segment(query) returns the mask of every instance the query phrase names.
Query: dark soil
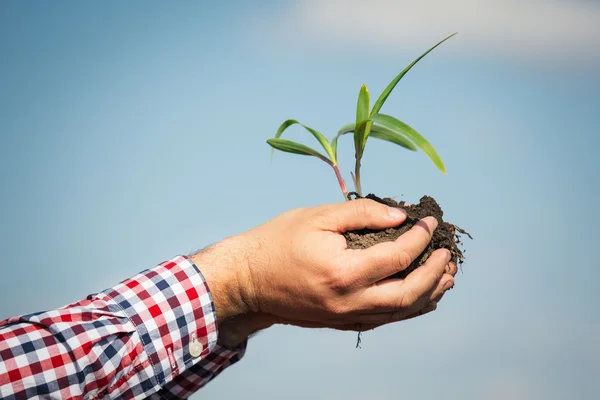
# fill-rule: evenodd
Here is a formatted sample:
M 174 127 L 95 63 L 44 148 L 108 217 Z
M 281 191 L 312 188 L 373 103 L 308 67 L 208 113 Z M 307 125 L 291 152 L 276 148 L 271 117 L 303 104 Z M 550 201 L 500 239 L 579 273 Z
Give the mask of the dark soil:
M 405 270 L 394 275 L 389 278 L 404 278 L 412 271 L 422 265 L 437 248 L 447 248 L 452 254 L 452 261 L 460 267 L 464 261 L 464 252 L 461 248 L 462 242 L 461 235 L 465 235 L 472 239 L 471 235 L 460 228 L 443 220 L 443 211 L 434 198 L 427 196 L 421 198 L 419 204 L 411 205 L 406 205 L 404 201 L 398 202 L 390 198 L 382 199 L 370 193 L 365 197 L 393 207 L 403 208 L 408 214 L 406 221 L 398 227 L 379 231 L 367 229 L 356 231 L 349 231 L 344 234 L 350 249 L 363 249 L 382 242 L 393 241 L 409 230 L 421 219 L 428 216 L 432 216 L 438 219 L 438 225 L 428 246 L 418 258 Z M 353 192 L 348 194 L 348 198 L 354 200 L 360 196 Z

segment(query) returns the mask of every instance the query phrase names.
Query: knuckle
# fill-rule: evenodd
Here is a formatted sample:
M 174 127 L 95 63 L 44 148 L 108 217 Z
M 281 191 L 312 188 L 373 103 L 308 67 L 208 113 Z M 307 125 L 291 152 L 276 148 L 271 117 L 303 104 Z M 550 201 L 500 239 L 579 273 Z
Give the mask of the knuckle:
M 318 263 L 319 266 L 317 274 L 318 286 L 321 288 L 318 301 L 324 310 L 331 314 L 339 314 L 345 311 L 344 305 L 347 305 L 347 301 L 342 301 L 347 294 L 351 292 L 353 281 L 352 275 L 348 268 L 346 268 L 342 257 L 338 256 L 324 263 Z
M 368 204 L 370 204 L 371 200 L 365 199 L 359 199 L 352 202 L 352 203 L 354 207 L 354 212 L 358 215 L 367 215 L 368 213 Z
M 370 199 L 364 198 L 352 201 L 354 208 L 354 213 L 358 216 L 364 219 L 369 220 L 374 216 L 378 216 L 380 219 L 387 211 L 387 207 L 375 201 Z
M 352 304 L 347 299 L 347 295 L 351 293 L 354 279 L 351 273 L 347 270 L 338 265 L 335 265 L 330 268 L 328 273 L 325 276 L 325 285 L 327 294 L 324 300 L 324 306 L 327 311 L 335 315 L 344 315 L 352 311 Z
M 332 212 L 331 207 L 327 206 L 320 206 L 322 207 L 317 207 L 314 211 L 314 216 L 313 216 L 315 220 L 327 226 L 331 225 L 331 224 L 335 223 L 335 219 Z
M 394 253 L 394 257 L 393 259 L 394 265 L 400 268 L 405 269 L 413 262 L 413 258 L 411 254 L 405 249 L 401 247 L 399 247 L 397 251 Z
M 338 270 L 330 275 L 328 278 L 327 286 L 328 286 L 330 290 L 337 294 L 346 294 L 349 290 L 351 286 L 351 278 L 348 273 L 343 272 Z

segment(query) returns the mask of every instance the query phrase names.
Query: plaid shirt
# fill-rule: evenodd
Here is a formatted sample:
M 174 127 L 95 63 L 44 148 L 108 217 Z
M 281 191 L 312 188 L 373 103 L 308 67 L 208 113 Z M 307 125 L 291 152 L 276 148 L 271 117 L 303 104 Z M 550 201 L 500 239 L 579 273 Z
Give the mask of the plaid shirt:
M 187 398 L 229 366 L 241 359 L 245 351 L 246 341 L 236 349 L 229 349 L 219 345 L 215 311 L 209 288 L 197 267 L 186 257 L 181 256 L 161 264 L 100 293 L 88 296 L 85 300 L 54 310 L 15 317 L 0 322 L 0 399 L 52 398 L 59 399 L 163 399 Z

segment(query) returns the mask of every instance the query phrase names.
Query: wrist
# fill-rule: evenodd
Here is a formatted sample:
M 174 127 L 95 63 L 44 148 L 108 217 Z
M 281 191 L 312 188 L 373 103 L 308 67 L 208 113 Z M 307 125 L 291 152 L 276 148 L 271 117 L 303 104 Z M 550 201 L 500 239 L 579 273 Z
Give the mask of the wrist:
M 250 274 L 248 268 L 248 247 L 245 239 L 241 236 L 233 236 L 217 243 L 190 257 L 190 259 L 200 270 L 211 294 L 216 314 L 217 323 L 221 323 L 230 318 L 253 311 L 255 302 L 252 295 Z
M 243 343 L 250 336 L 257 331 L 265 329 L 276 323 L 275 317 L 263 313 L 251 312 L 244 314 L 239 314 L 225 319 L 219 326 L 218 344 L 232 349 Z

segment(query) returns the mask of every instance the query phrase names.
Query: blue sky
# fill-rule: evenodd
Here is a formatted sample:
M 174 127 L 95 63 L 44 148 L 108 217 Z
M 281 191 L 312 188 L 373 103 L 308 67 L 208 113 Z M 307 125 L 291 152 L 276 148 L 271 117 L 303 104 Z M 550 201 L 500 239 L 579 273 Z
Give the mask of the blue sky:
M 284 119 L 295 118 L 331 137 L 343 123 L 352 122 L 359 86 L 365 82 L 374 96 L 407 64 L 436 41 L 457 30 L 459 34 L 428 56 L 404 78 L 383 109 L 412 125 L 432 142 L 444 160 L 449 174 L 443 177 L 423 154 L 372 141 L 363 161 L 364 190 L 415 202 L 424 194 L 434 195 L 444 207 L 446 218 L 470 231 L 476 239 L 467 243 L 467 262 L 455 286 L 434 314 L 364 334 L 362 350 L 354 350 L 355 334 L 276 327 L 252 339 L 245 359 L 206 387 L 195 398 L 345 398 L 557 399 L 597 397 L 600 362 L 599 263 L 595 255 L 600 219 L 595 208 L 600 196 L 595 170 L 600 138 L 600 4 L 583 0 L 396 2 L 377 0 L 367 9 L 358 2 L 325 0 L 294 2 L 193 2 L 61 3 L 4 2 L 0 7 L 0 170 L 2 189 L 0 213 L 2 266 L 0 318 L 61 306 L 100 290 L 174 255 L 184 254 L 250 228 L 290 208 L 340 201 L 334 174 L 318 160 L 277 153 L 271 163 L 266 142 Z M 348 181 L 353 155 L 351 139 L 340 143 L 342 169 Z M 295 128 L 288 137 L 314 146 L 312 137 Z

